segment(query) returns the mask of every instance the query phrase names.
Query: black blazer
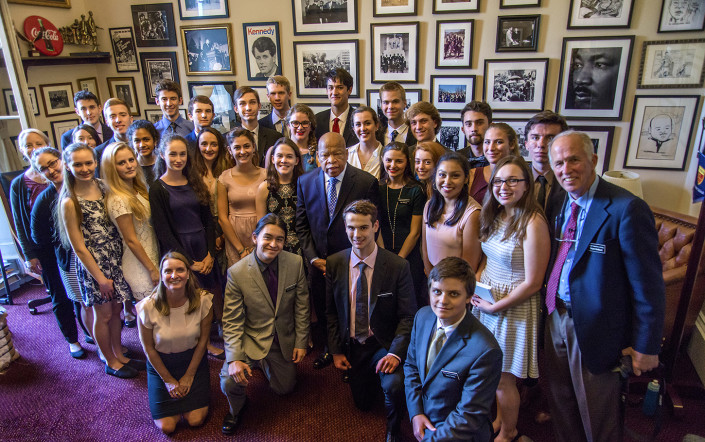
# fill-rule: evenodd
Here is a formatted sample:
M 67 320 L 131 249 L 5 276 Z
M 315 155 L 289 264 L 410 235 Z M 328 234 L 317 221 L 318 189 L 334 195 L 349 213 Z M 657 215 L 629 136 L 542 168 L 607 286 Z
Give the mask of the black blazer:
M 388 130 L 388 126 L 387 124 L 381 125 L 379 129 L 376 134 L 376 138 L 384 147 L 385 143 L 385 136 Z M 408 127 L 406 135 L 405 143 L 408 147 L 416 144 L 416 140 L 411 131 L 411 127 Z M 412 168 L 413 170 L 413 165 Z
M 282 134 L 273 129 L 268 128 L 261 125 L 259 125 L 257 141 L 257 151 L 261 168 L 264 167 L 265 161 L 265 155 L 268 149 L 274 145 L 278 139 L 282 137 Z
M 546 204 L 544 211 L 548 224 L 551 237 L 554 238 L 555 232 L 555 221 L 556 217 L 560 212 L 563 206 L 564 201 L 566 197 L 566 193 L 559 183 L 556 177 L 554 175 L 554 181 L 549 193 L 546 197 Z
M 280 137 L 284 135 L 281 132 L 277 131 L 276 128 L 273 122 L 272 121 L 271 113 L 258 120 L 260 127 L 263 127 L 274 130 L 278 132 L 280 135 Z
M 72 143 L 72 135 L 75 128 L 70 130 L 63 133 L 61 137 L 61 149 L 63 149 Z M 111 128 L 105 124 L 106 123 L 101 122 L 102 134 L 104 139 L 109 139 L 113 136 L 113 132 Z M 103 140 L 96 140 L 97 145 L 102 144 Z
M 298 178 L 297 188 L 296 233 L 299 238 L 307 263 L 317 257 L 323 259 L 334 253 L 350 247 L 346 232 L 342 213 L 345 207 L 352 202 L 361 199 L 370 199 L 379 209 L 378 181 L 374 176 L 347 163 L 332 221 L 329 217 L 323 170 L 319 167 Z
M 320 139 L 324 134 L 329 132 L 331 110 L 327 109 L 316 114 L 316 130 L 315 134 L 317 139 Z M 346 147 L 349 147 L 358 144 L 359 140 L 354 133 L 352 127 L 352 113 L 353 107 L 349 105 L 348 117 L 342 133 L 343 138 L 345 139 Z
M 370 298 L 370 327 L 380 345 L 404 361 L 406 357 L 416 306 L 413 284 L 408 261 L 389 251 L 378 247 L 377 257 L 371 283 Z M 350 334 L 350 304 L 349 271 L 351 249 L 349 248 L 329 256 L 326 263 L 326 281 L 328 340 L 330 352 L 334 354 L 344 353 Z

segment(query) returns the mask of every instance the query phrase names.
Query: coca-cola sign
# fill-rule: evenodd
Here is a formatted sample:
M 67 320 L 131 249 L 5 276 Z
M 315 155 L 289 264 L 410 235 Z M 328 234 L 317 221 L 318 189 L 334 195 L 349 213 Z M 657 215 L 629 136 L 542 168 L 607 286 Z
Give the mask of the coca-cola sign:
M 39 16 L 28 16 L 24 22 L 24 32 L 27 39 L 34 42 L 34 46 L 41 54 L 49 56 L 57 56 L 63 51 L 63 39 L 57 28 L 48 20 Z

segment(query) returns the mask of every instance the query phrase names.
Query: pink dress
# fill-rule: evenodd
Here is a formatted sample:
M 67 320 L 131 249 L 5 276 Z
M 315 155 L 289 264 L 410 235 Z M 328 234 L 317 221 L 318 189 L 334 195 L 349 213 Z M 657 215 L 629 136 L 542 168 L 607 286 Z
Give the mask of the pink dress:
M 452 256 L 461 257 L 463 248 L 463 231 L 468 226 L 470 215 L 476 211 L 481 210 L 481 206 L 473 199 L 469 198 L 467 207 L 463 215 L 455 225 L 449 226 L 444 224 L 446 218 L 443 214 L 440 219 L 436 223 L 434 228 L 427 225 L 428 215 L 428 209 L 430 201 L 426 203 L 423 215 L 423 228 L 425 232 L 426 248 L 429 261 L 433 267 L 441 260 L 447 257 Z
M 253 247 L 253 242 L 251 236 L 258 220 L 256 216 L 255 201 L 257 190 L 262 181 L 266 180 L 266 169 L 259 168 L 260 176 L 249 185 L 240 185 L 235 182 L 232 175 L 234 170 L 232 168 L 225 171 L 219 176 L 218 180 L 227 189 L 227 197 L 229 205 L 228 218 L 237 237 L 244 247 Z M 234 247 L 226 240 L 226 253 L 229 267 L 239 260 L 238 254 Z

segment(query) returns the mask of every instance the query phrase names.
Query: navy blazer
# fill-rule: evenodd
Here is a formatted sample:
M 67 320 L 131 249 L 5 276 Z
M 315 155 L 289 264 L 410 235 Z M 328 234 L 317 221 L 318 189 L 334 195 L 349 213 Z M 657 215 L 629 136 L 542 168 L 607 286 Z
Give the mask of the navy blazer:
M 275 144 L 278 139 L 282 137 L 280 133 L 273 129 L 268 128 L 260 125 L 257 133 L 257 137 L 256 144 L 260 167 L 264 167 L 265 163 L 265 157 L 267 150 Z M 240 125 L 238 128 L 242 128 Z
M 641 353 L 654 355 L 660 352 L 664 320 L 665 289 L 658 249 L 659 242 L 653 215 L 646 202 L 620 187 L 598 178 L 599 183 L 579 237 L 568 279 L 573 319 L 582 359 L 591 372 L 597 374 L 610 370 L 618 365 L 622 349 L 630 347 Z M 556 240 L 552 238 L 552 256 L 547 275 L 550 275 L 558 248 Z
M 469 311 L 447 340 L 426 374 L 426 364 L 428 349 L 435 333 L 437 318 L 430 307 L 426 306 L 419 310 L 415 318 L 404 368 L 406 400 L 410 418 L 420 414 L 426 415 L 437 431 L 426 430 L 423 440 L 444 441 L 488 441 L 492 435 L 491 410 L 502 369 L 502 352 L 492 334 Z
M 63 133 L 61 137 L 61 149 L 63 149 L 72 143 L 72 137 L 74 128 L 70 130 Z M 111 128 L 105 124 L 106 123 L 101 122 L 101 127 L 103 139 L 109 139 L 113 136 L 113 132 Z M 95 140 L 97 145 L 102 144 L 104 140 Z
M 370 327 L 381 346 L 400 358 L 403 363 L 406 356 L 413 319 L 416 309 L 415 294 L 408 261 L 389 251 L 379 247 L 371 283 L 369 306 L 370 310 Z M 329 256 L 326 263 L 326 305 L 328 332 L 328 343 L 331 354 L 343 354 L 350 335 L 350 297 L 349 276 L 350 254 L 353 249 L 349 248 Z
M 324 180 L 325 176 L 323 170 L 319 167 L 298 178 L 297 188 L 296 233 L 299 238 L 307 263 L 316 258 L 325 259 L 332 254 L 350 247 L 346 232 L 342 213 L 345 207 L 352 202 L 361 199 L 369 199 L 379 208 L 379 200 L 378 181 L 374 176 L 347 163 L 345 171 L 333 217 L 329 218 L 327 199 Z
M 316 129 L 315 134 L 317 139 L 320 139 L 326 133 L 330 132 L 331 109 L 328 109 L 315 114 L 316 122 Z M 347 148 L 359 143 L 358 137 L 354 134 L 352 126 L 352 115 L 353 107 L 349 105 L 348 117 L 342 133 L 343 139 L 344 137 Z
M 380 126 L 379 130 L 376 133 L 376 138 L 384 147 L 385 145 L 386 134 L 388 130 L 388 126 L 389 125 L 385 124 Z M 410 126 L 407 125 L 408 127 L 406 135 L 405 143 L 408 147 L 416 144 L 416 140 L 412 133 Z M 412 168 L 413 170 L 413 165 Z
M 277 131 L 273 121 L 272 120 L 272 112 L 264 117 L 260 118 L 258 121 L 260 127 L 264 127 L 278 132 L 281 136 L 279 137 L 284 136 L 281 132 Z

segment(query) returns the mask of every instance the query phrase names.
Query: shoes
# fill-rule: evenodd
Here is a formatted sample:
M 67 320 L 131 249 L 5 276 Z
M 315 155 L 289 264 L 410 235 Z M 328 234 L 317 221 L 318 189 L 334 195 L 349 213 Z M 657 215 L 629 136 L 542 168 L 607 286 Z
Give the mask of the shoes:
M 223 421 L 222 428 L 222 433 L 226 435 L 233 435 L 235 432 L 239 424 L 239 416 L 234 416 L 230 413 L 227 413 Z
M 350 370 L 347 370 L 343 372 L 342 377 L 342 381 L 347 384 L 348 384 L 352 381 L 351 380 Z
M 313 363 L 313 368 L 316 369 L 322 369 L 328 366 L 332 363 L 333 363 L 333 358 L 331 354 L 326 352 L 319 355 L 319 357 L 314 360 Z
M 86 344 L 88 344 L 95 345 L 95 341 L 91 336 L 87 335 L 85 335 L 84 340 Z
M 133 378 L 137 376 L 138 372 L 134 369 L 125 364 L 121 368 L 117 370 L 113 369 L 106 364 L 105 367 L 105 373 L 109 375 L 124 379 Z
M 385 441 L 388 442 L 396 442 L 399 440 L 400 440 L 397 433 L 396 432 L 388 431 L 387 430 Z
M 136 326 L 137 320 L 135 316 L 131 314 L 125 314 L 124 325 L 129 328 L 135 328 Z
M 70 354 L 73 358 L 78 359 L 82 359 L 86 357 L 86 354 L 83 348 L 77 343 L 73 344 L 70 344 Z
M 142 360 L 136 359 L 130 359 L 125 365 L 137 371 L 141 371 L 146 370 L 146 362 Z

